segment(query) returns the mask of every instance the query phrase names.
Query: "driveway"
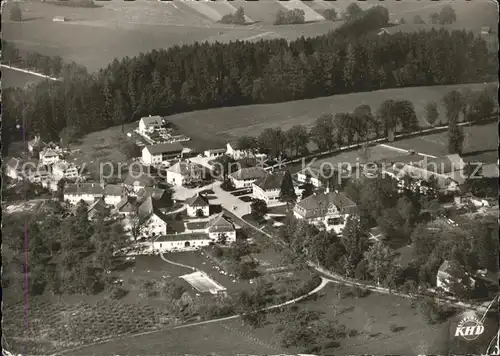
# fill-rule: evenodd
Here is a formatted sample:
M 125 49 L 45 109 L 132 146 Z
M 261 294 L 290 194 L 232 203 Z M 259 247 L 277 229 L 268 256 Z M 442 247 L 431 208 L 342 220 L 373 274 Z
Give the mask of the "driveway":
M 211 204 L 220 204 L 222 207 L 231 212 L 240 218 L 244 215 L 248 214 L 251 212 L 250 208 L 251 202 L 244 202 L 237 197 L 233 196 L 230 192 L 227 192 L 220 188 L 221 182 L 217 182 L 212 185 L 211 188 L 215 193 L 216 199 L 210 201 Z M 237 208 L 233 210 L 233 206 Z

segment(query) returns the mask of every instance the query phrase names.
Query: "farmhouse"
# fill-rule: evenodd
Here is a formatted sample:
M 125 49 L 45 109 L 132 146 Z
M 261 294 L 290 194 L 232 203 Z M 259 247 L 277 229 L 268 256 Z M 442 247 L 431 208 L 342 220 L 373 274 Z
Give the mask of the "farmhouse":
M 295 205 L 294 210 L 294 216 L 299 219 L 304 219 L 312 223 L 319 223 L 324 224 L 327 230 L 333 230 L 339 235 L 345 226 L 346 220 L 348 217 L 357 213 L 357 205 L 341 192 L 330 192 L 327 188 L 324 194 L 314 194 L 302 200 Z
M 47 147 L 40 152 L 39 157 L 40 160 L 42 164 L 46 165 L 50 165 L 60 160 L 60 155 L 57 149 L 49 148 Z
M 233 224 L 226 219 L 223 215 L 223 212 L 213 216 L 208 222 L 206 227 L 206 231 L 209 237 L 214 241 L 219 241 L 223 237 L 225 237 L 227 243 L 231 243 L 236 241 L 236 230 Z
M 237 189 L 244 188 L 250 188 L 256 180 L 260 179 L 268 175 L 268 173 L 265 169 L 258 167 L 249 167 L 247 168 L 243 168 L 229 175 L 230 180 Z
M 115 206 L 121 201 L 123 197 L 127 195 L 127 191 L 125 187 L 122 185 L 109 184 L 104 187 L 104 201 L 107 205 L 111 205 Z
M 160 253 L 176 251 L 184 251 L 189 250 L 198 249 L 205 246 L 209 246 L 212 242 L 208 235 L 203 233 L 199 233 L 197 234 L 174 234 L 164 235 L 160 236 L 154 240 L 153 245 L 153 250 Z
M 440 288 L 449 293 L 450 291 L 450 284 L 455 283 L 464 284 L 468 279 L 468 284 L 470 288 L 474 288 L 475 284 L 475 279 L 471 278 L 459 263 L 453 260 L 445 260 L 440 267 L 437 273 L 436 280 L 436 287 Z
M 50 172 L 48 168 L 44 165 L 39 165 L 38 167 L 34 167 L 30 166 L 25 167 L 24 175 L 26 179 L 28 179 L 30 182 L 39 183 L 49 180 L 50 176 Z
M 69 203 L 74 205 L 78 203 L 82 200 L 88 203 L 93 203 L 97 199 L 103 197 L 104 193 L 104 188 L 100 184 L 94 183 L 75 183 L 73 184 L 67 184 L 64 189 L 64 201 L 68 201 Z
M 227 149 L 223 148 L 224 149 L 212 149 L 204 151 L 204 156 L 208 158 L 216 158 L 224 155 L 225 154 L 226 154 Z
M 155 209 L 151 214 L 144 216 L 145 222 L 140 235 L 144 237 L 152 237 L 159 236 L 167 234 L 167 220 L 166 216 L 159 211 Z
M 282 181 L 284 176 L 284 172 L 277 172 L 279 173 L 270 174 L 263 177 L 254 182 L 252 188 L 254 198 L 259 199 L 265 201 L 267 205 L 275 205 L 280 203 L 279 198 L 281 187 Z
M 129 194 L 135 195 L 142 189 L 148 187 L 152 187 L 156 184 L 154 178 L 149 175 L 145 172 L 132 172 L 134 171 L 128 173 L 123 183 L 129 192 Z
M 297 180 L 302 183 L 307 183 L 309 179 L 309 181 L 313 186 L 318 188 L 323 186 L 321 185 L 323 185 L 321 178 L 320 180 L 321 174 L 320 169 L 312 167 L 309 167 L 297 173 Z
M 152 165 L 156 165 L 160 164 L 165 161 L 172 159 L 177 158 L 182 156 L 183 148 L 180 143 L 176 142 L 172 143 L 167 143 L 157 144 L 145 147 L 142 151 L 142 159 L 145 164 Z
M 161 128 L 162 127 L 164 123 L 163 119 L 159 116 L 158 115 L 154 116 L 149 115 L 148 117 L 142 117 L 139 122 L 138 129 L 140 133 L 150 133 Z
M 198 216 L 198 212 L 201 211 L 202 216 L 209 216 L 210 214 L 210 206 L 209 202 L 206 197 L 203 196 L 198 193 L 186 201 L 187 209 L 187 215 L 191 217 L 196 217 Z
M 181 186 L 187 183 L 192 182 L 196 182 L 202 180 L 204 175 L 204 168 L 200 165 L 186 161 L 180 161 L 175 164 L 167 169 L 167 183 L 174 185 Z

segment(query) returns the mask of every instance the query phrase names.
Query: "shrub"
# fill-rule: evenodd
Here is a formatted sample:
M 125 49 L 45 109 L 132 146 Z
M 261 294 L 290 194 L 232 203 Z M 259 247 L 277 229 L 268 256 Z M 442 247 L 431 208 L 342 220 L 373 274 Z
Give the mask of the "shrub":
M 335 9 L 327 9 L 326 11 L 325 9 L 323 16 L 328 20 L 333 21 L 337 20 L 337 11 L 336 13 Z
M 110 294 L 111 299 L 119 300 L 126 296 L 128 293 L 128 291 L 121 287 L 115 286 L 111 289 Z
M 353 289 L 353 293 L 356 298 L 362 298 L 367 296 L 371 293 L 370 292 L 368 289 L 362 288 L 358 286 L 355 286 Z
M 228 24 L 245 25 L 246 22 L 243 8 L 239 7 L 234 14 L 228 14 L 223 16 L 219 22 L 221 23 Z
M 305 21 L 305 12 L 302 10 L 298 9 L 295 9 L 286 11 L 282 10 L 278 11 L 276 15 L 276 19 L 274 23 L 275 25 L 294 24 L 303 24 Z
M 444 316 L 443 313 L 437 303 L 433 299 L 429 297 L 425 297 L 419 302 L 418 307 L 421 314 L 425 320 L 429 324 L 435 324 L 441 322 Z

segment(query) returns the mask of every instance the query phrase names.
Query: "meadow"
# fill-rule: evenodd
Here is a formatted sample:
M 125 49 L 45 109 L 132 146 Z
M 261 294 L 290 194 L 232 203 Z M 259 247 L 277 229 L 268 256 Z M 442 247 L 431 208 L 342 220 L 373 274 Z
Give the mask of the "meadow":
M 222 142 L 227 142 L 244 135 L 258 136 L 264 129 L 279 127 L 286 130 L 297 124 L 311 126 L 317 118 L 324 114 L 335 114 L 343 112 L 351 112 L 358 106 L 364 104 L 370 105 L 374 113 L 383 101 L 388 99 L 399 100 L 410 100 L 414 105 L 416 114 L 422 127 L 429 127 L 425 117 L 425 105 L 430 101 L 437 101 L 441 121 L 445 122 L 445 111 L 441 100 L 444 95 L 453 90 L 460 90 L 468 88 L 474 90 L 481 90 L 486 85 L 482 84 L 466 84 L 424 87 L 399 88 L 360 93 L 355 93 L 280 103 L 229 107 L 183 113 L 170 116 L 166 119 L 177 125 L 181 131 L 195 140 L 204 138 L 217 139 Z
M 6 19 L 2 21 L 4 39 L 10 41 L 22 50 L 39 52 L 46 55 L 60 55 L 65 61 L 75 61 L 93 71 L 106 66 L 115 58 L 135 55 L 155 49 L 203 41 L 215 41 L 224 42 L 238 40 L 257 40 L 269 38 L 282 38 L 292 40 L 302 36 L 309 37 L 325 34 L 339 26 L 342 22 L 321 21 L 300 25 L 273 26 L 277 11 L 286 8 L 276 0 L 266 0 L 255 2 L 233 1 L 231 5 L 214 3 L 192 4 L 177 0 L 170 2 L 144 1 L 127 2 L 121 1 L 103 1 L 98 4 L 102 7 L 86 8 L 56 6 L 50 3 L 32 2 L 20 2 L 25 20 L 19 23 Z M 450 28 L 469 29 L 479 34 L 481 26 L 489 26 L 495 29 L 498 18 L 496 5 L 490 1 L 482 1 L 458 3 L 447 1 L 431 3 L 416 1 L 399 2 L 391 0 L 382 4 L 389 9 L 391 21 L 399 20 L 402 16 L 410 23 L 415 14 L 419 14 L 427 21 L 429 14 L 440 10 L 445 4 L 451 4 L 457 14 L 457 21 Z M 223 25 L 214 20 L 241 5 L 254 24 L 245 26 Z M 333 3 L 303 2 L 316 13 L 320 13 L 325 8 L 334 8 L 341 14 L 350 3 L 346 0 L 340 0 Z M 56 23 L 51 20 L 56 16 L 64 16 L 67 21 Z M 369 7 L 375 3 L 362 3 L 362 7 Z M 8 12 L 11 5 L 7 4 L 4 10 Z

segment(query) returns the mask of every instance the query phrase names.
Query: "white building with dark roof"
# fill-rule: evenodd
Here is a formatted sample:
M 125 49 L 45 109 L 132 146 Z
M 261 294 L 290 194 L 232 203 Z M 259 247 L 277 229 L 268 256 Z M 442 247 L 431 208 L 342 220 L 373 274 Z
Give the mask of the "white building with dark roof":
M 41 163 L 45 165 L 51 165 L 59 161 L 61 156 L 59 150 L 55 148 L 51 148 L 47 147 L 46 148 L 42 150 L 39 154 L 39 158 Z
M 155 180 L 151 175 L 146 172 L 142 171 L 140 172 L 130 171 L 127 175 L 123 182 L 124 186 L 126 187 L 130 195 L 135 195 L 147 187 L 152 187 L 156 184 Z
M 278 172 L 271 174 L 267 175 L 259 179 L 253 183 L 252 194 L 255 199 L 259 199 L 265 201 L 268 206 L 280 204 L 279 197 L 280 194 L 282 181 L 284 176 L 284 172 Z
M 111 205 L 115 206 L 121 201 L 123 197 L 127 195 L 127 189 L 121 184 L 109 184 L 104 187 L 104 201 L 107 205 Z
M 172 185 L 181 186 L 186 183 L 193 182 L 201 181 L 203 179 L 205 172 L 205 168 L 198 164 L 186 161 L 179 161 L 167 169 L 166 179 L 167 183 Z
M 64 188 L 64 201 L 67 201 L 71 204 L 78 204 L 82 200 L 90 204 L 96 200 L 104 196 L 105 189 L 98 183 L 73 183 L 71 184 L 66 184 Z
M 220 240 L 223 235 L 226 237 L 226 243 L 232 243 L 236 241 L 236 230 L 233 224 L 224 217 L 222 212 L 218 214 L 211 217 L 206 226 L 206 232 L 211 239 L 216 242 L 216 241 Z
M 187 215 L 191 217 L 198 217 L 198 211 L 201 211 L 203 216 L 209 216 L 210 214 L 210 206 L 209 202 L 207 198 L 197 193 L 197 194 L 190 198 L 186 201 L 187 209 Z
M 177 142 L 171 143 L 164 143 L 152 145 L 143 148 L 142 153 L 142 160 L 144 164 L 151 165 L 158 165 L 166 161 L 176 158 L 182 157 L 183 148 L 181 144 Z
M 154 116 L 149 115 L 148 117 L 142 117 L 139 122 L 138 129 L 140 133 L 150 133 L 161 128 L 164 124 L 164 120 L 159 116 L 158 115 Z
M 265 169 L 258 167 L 250 167 L 246 168 L 243 168 L 229 175 L 229 179 L 237 189 L 246 188 L 250 188 L 254 185 L 252 184 L 259 179 L 266 177 L 269 173 Z
M 346 221 L 348 217 L 357 213 L 357 205 L 345 195 L 340 192 L 330 192 L 327 188 L 324 194 L 314 194 L 296 203 L 294 210 L 294 216 L 299 219 L 303 219 L 311 223 L 319 223 L 324 225 L 328 231 L 332 230 L 339 234 L 341 233 L 345 226 Z

